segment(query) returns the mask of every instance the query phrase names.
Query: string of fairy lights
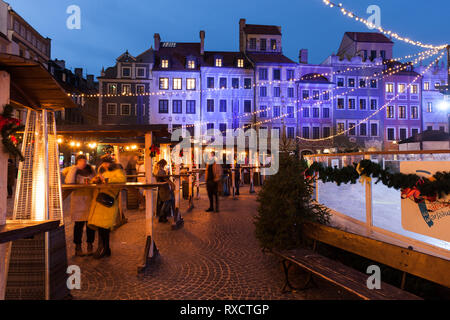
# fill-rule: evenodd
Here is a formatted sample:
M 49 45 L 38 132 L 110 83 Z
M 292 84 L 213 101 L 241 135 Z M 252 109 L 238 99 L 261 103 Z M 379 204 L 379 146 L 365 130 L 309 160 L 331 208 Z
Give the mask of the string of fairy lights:
M 395 95 L 387 102 L 380 108 L 358 123 L 352 126 L 333 135 L 326 137 L 315 139 L 310 139 L 297 136 L 297 138 L 304 141 L 313 142 L 329 140 L 348 133 L 354 129 L 358 128 L 361 124 L 365 123 L 369 120 L 374 116 L 389 106 L 392 102 L 398 98 L 400 94 L 410 89 L 415 82 L 425 73 L 438 61 L 444 56 L 445 52 L 443 52 L 433 61 L 419 74 L 414 78 L 412 82 L 409 83 L 403 92 L 399 92 Z
M 370 28 L 376 28 L 380 32 L 397 40 L 416 46 L 424 48 L 430 48 L 439 50 L 445 48 L 447 44 L 437 46 L 429 44 L 425 44 L 419 41 L 415 41 L 408 38 L 400 36 L 399 34 L 394 32 L 390 30 L 387 30 L 381 27 L 382 26 L 378 27 L 372 23 L 365 19 L 357 15 L 353 12 L 343 7 L 342 3 L 337 4 L 331 1 L 327 0 L 323 0 L 324 4 L 331 8 L 338 8 L 343 15 L 353 19 L 364 24 Z

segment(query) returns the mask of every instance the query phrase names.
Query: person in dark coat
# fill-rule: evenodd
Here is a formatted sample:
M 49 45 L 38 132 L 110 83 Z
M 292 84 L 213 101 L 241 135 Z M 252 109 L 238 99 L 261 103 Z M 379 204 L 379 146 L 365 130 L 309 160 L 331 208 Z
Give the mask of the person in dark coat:
M 175 213 L 174 192 L 175 186 L 168 176 L 168 175 L 164 168 L 168 165 L 166 160 L 163 159 L 159 161 L 154 169 L 153 175 L 155 176 L 157 182 L 168 182 L 168 184 L 158 187 L 157 213 L 159 217 L 159 222 L 168 222 L 167 215 L 168 210 L 170 209 Z
M 7 186 L 8 198 L 11 198 L 13 194 L 13 188 L 15 184 L 16 179 L 18 170 L 12 159 L 8 159 L 8 163 L 7 182 Z
M 214 212 L 214 198 L 216 205 L 215 212 L 219 212 L 219 201 L 218 197 L 219 189 L 221 183 L 222 175 L 223 175 L 222 166 L 217 163 L 215 156 L 215 152 L 211 152 L 209 160 L 206 166 L 205 181 L 206 179 L 207 190 L 210 203 L 210 207 L 205 212 Z

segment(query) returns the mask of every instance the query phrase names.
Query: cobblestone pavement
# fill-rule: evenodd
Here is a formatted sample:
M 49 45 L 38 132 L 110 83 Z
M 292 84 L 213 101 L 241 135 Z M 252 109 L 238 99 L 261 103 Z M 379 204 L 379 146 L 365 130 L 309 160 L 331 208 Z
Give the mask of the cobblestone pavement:
M 75 299 L 153 299 L 167 300 L 216 299 L 222 300 L 239 299 L 345 299 L 352 298 L 325 282 L 317 280 L 318 287 L 309 289 L 298 293 L 281 293 L 284 275 L 278 259 L 270 254 L 261 252 L 254 234 L 253 218 L 257 209 L 256 195 L 242 194 L 239 199 L 221 198 L 221 213 L 205 213 L 208 205 L 204 189 L 200 200 L 194 202 L 196 207 L 192 212 L 184 214 L 185 223 L 183 228 L 175 231 L 171 230 L 170 225 L 155 222 L 154 237 L 161 256 L 142 274 L 137 274 L 137 266 L 141 263 L 145 244 L 145 211 L 131 211 L 127 213 L 128 223 L 122 226 L 111 234 L 112 257 L 96 260 L 90 257 L 73 257 L 74 247 L 72 243 L 73 225 L 66 217 L 66 230 L 69 265 L 79 265 L 82 273 L 82 290 L 73 290 L 72 294 Z M 304 273 L 294 271 L 293 284 L 306 278 Z M 186 202 L 182 200 L 182 209 Z M 68 210 L 65 215 L 70 216 Z

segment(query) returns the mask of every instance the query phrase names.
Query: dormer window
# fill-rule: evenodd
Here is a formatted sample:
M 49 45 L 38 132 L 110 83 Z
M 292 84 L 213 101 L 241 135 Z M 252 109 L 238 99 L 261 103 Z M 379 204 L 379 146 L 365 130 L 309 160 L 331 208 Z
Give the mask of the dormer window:
M 244 60 L 242 59 L 238 59 L 237 62 L 237 67 L 239 68 L 243 68 L 244 66 Z
M 129 67 L 123 67 L 122 70 L 122 77 L 131 77 L 131 68 Z
M 188 69 L 195 69 L 196 67 L 195 60 L 191 60 L 193 59 L 189 60 L 188 59 L 188 63 L 187 65 Z
M 270 44 L 271 48 L 272 51 L 276 51 L 277 49 L 277 41 L 275 39 L 271 39 L 271 40 Z
M 161 64 L 161 68 L 169 68 L 169 60 L 167 59 L 162 59 Z
M 223 62 L 222 58 L 218 57 L 216 58 L 215 59 L 215 66 L 217 67 L 221 67 L 223 66 Z

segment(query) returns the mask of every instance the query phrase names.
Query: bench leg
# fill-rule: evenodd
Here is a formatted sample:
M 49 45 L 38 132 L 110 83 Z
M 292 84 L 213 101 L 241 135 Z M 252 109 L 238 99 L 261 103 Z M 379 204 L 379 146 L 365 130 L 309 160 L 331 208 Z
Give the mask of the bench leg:
M 308 272 L 307 278 L 304 285 L 301 287 L 293 287 L 289 280 L 289 270 L 290 268 L 293 264 L 288 260 L 282 260 L 282 264 L 285 275 L 285 282 L 281 290 L 282 293 L 301 291 L 311 288 L 311 283 L 314 287 L 318 287 L 314 280 L 312 276 L 312 273 Z M 287 291 L 286 288 L 290 288 Z

